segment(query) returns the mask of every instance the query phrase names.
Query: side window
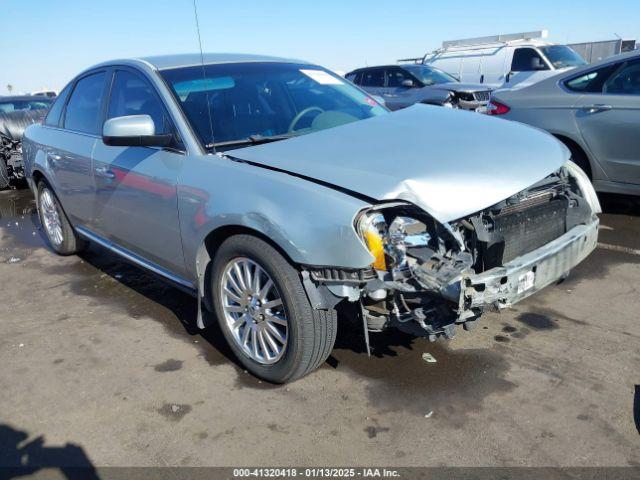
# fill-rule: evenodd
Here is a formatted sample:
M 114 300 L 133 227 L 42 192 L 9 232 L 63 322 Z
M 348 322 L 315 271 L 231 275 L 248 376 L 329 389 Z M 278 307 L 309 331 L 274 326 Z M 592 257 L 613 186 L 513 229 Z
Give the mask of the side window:
M 364 87 L 384 87 L 384 69 L 374 69 L 362 72 L 362 76 L 361 85 Z
M 611 65 L 594 70 L 568 80 L 564 82 L 565 87 L 571 91 L 583 93 L 601 93 L 605 82 L 612 72 L 616 70 L 619 66 L 619 64 Z
M 104 92 L 106 73 L 102 72 L 86 76 L 77 82 L 68 102 L 64 118 L 64 127 L 67 129 L 80 132 L 94 134 L 99 134 L 101 109 Z
M 393 68 L 387 70 L 387 87 L 401 87 L 403 81 L 408 80 L 414 80 L 411 76 L 399 68 Z
M 51 107 L 44 121 L 45 125 L 54 126 L 56 127 L 59 126 L 61 116 L 64 105 L 69 94 L 71 90 L 71 83 L 64 88 L 55 101 Z
M 549 69 L 538 52 L 531 48 L 518 48 L 514 51 L 514 55 L 512 60 L 511 71 L 515 72 L 547 70 Z
M 635 61 L 627 64 L 620 70 L 612 75 L 610 79 L 606 81 L 603 91 L 606 94 L 640 95 L 640 61 Z
M 123 70 L 118 70 L 115 74 L 108 107 L 107 118 L 132 115 L 149 115 L 154 121 L 156 134 L 168 133 L 169 130 L 164 108 L 153 88 L 149 84 L 146 80 L 131 72 Z
M 357 74 L 358 73 L 350 73 L 345 76 L 345 77 L 347 80 L 353 83 L 355 83 L 356 78 Z

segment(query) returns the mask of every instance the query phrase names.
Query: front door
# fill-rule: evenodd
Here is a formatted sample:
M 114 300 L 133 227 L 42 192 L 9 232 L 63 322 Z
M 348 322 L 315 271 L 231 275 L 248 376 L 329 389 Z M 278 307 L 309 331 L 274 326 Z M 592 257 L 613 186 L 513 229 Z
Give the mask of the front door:
M 96 233 L 152 263 L 180 276 L 185 274 L 177 206 L 177 180 L 185 158 L 184 153 L 176 149 L 165 149 L 153 147 L 127 147 L 107 146 L 100 140 L 95 147 L 93 169 L 96 188 L 95 213 L 97 220 Z M 153 119 L 157 134 L 173 132 L 173 127 L 168 114 L 157 93 L 148 81 L 136 71 L 127 69 L 117 69 L 114 74 L 108 105 L 106 118 L 146 114 Z
M 583 138 L 594 156 L 605 171 L 610 180 L 626 183 L 640 184 L 640 60 L 622 63 L 605 82 L 600 92 L 586 93 L 581 97 L 577 105 L 576 120 Z

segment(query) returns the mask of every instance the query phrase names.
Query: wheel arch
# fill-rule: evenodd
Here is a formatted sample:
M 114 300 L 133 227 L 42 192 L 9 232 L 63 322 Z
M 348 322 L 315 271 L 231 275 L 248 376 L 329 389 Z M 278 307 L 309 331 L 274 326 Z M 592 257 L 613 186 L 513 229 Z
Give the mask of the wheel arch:
M 578 164 L 582 168 L 587 167 L 588 171 L 585 172 L 592 181 L 593 177 L 593 165 L 591 160 L 585 149 L 576 141 L 569 137 L 565 135 L 556 133 L 552 133 L 554 137 L 560 141 L 571 151 L 572 157 L 576 159 Z M 580 160 L 583 160 L 584 164 L 580 164 Z
M 258 230 L 242 225 L 224 225 L 214 229 L 207 234 L 197 251 L 195 260 L 197 276 L 199 301 L 210 312 L 214 312 L 211 290 L 208 286 L 211 281 L 211 273 L 212 261 L 215 256 L 217 250 L 224 241 L 233 236 L 242 234 L 251 235 L 262 240 L 271 246 L 277 251 L 294 267 L 298 265 L 282 247 L 271 238 Z M 206 328 L 210 323 L 207 315 L 198 314 L 198 328 Z

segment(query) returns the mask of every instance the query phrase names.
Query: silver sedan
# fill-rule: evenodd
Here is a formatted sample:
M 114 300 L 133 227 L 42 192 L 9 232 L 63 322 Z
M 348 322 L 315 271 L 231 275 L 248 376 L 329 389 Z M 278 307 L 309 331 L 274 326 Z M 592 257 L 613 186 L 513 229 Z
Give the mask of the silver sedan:
M 549 135 L 528 127 L 462 111 L 419 104 L 392 114 L 365 92 L 320 66 L 294 60 L 236 55 L 183 55 L 107 62 L 82 72 L 63 90 L 42 125 L 30 126 L 24 137 L 25 172 L 36 197 L 41 220 L 52 249 L 63 255 L 77 253 L 91 241 L 193 293 L 199 299 L 198 327 L 206 327 L 213 313 L 238 360 L 253 373 L 272 382 L 291 382 L 321 365 L 331 352 L 339 325 L 337 312 L 351 302 L 358 307 L 365 341 L 369 332 L 392 327 L 432 339 L 453 336 L 457 326 L 470 330 L 486 308 L 504 308 L 563 278 L 596 247 L 599 204 L 585 173 L 569 161 L 569 151 Z
M 635 51 L 613 57 L 551 78 L 521 89 L 496 91 L 492 95 L 492 100 L 487 109 L 488 114 L 533 125 L 552 133 L 570 149 L 573 159 L 590 177 L 597 191 L 640 195 L 640 52 Z

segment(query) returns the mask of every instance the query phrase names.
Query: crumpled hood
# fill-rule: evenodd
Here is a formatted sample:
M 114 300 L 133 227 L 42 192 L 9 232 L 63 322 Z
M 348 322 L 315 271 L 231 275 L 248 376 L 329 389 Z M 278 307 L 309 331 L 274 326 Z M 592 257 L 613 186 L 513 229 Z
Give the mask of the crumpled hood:
M 410 108 L 333 128 L 281 141 L 229 151 L 229 155 L 239 159 L 280 169 L 335 185 L 378 200 L 406 200 L 424 209 L 440 222 L 448 222 L 475 213 L 523 190 L 560 168 L 569 158 L 569 151 L 558 141 L 544 132 L 521 124 L 470 112 L 426 105 L 415 105 Z

